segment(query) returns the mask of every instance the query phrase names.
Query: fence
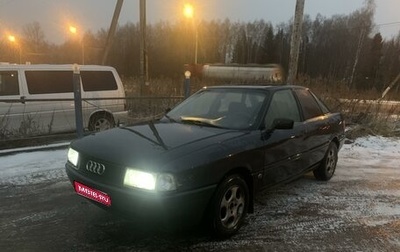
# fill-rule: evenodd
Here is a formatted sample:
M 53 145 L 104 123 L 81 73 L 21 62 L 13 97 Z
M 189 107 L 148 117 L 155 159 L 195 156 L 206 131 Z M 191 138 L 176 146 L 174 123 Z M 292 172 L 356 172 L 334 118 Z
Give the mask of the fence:
M 71 104 L 75 101 L 72 97 L 67 99 L 0 99 L 0 140 L 4 141 L 16 139 L 26 139 L 31 137 L 44 136 L 53 136 L 56 134 L 73 132 L 76 128 L 75 125 L 75 113 L 74 108 Z M 88 131 L 88 124 L 92 115 L 97 111 L 110 111 L 110 106 L 106 107 L 99 107 L 95 101 L 117 101 L 124 100 L 126 104 L 124 110 L 128 112 L 115 119 L 115 123 L 122 122 L 125 124 L 130 124 L 162 117 L 166 110 L 173 107 L 183 100 L 183 96 L 170 96 L 142 97 L 136 97 L 116 98 L 112 97 L 102 98 L 86 98 L 82 99 L 82 106 L 84 111 L 83 116 L 84 128 Z M 59 130 L 61 125 L 62 130 Z

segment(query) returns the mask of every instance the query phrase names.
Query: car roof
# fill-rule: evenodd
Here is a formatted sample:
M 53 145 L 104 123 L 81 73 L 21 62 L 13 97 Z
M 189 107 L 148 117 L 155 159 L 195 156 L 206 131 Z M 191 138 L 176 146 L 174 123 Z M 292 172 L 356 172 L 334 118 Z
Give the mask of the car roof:
M 287 85 L 283 84 L 279 85 L 274 84 L 266 85 L 258 85 L 236 84 L 234 85 L 228 85 L 208 86 L 204 88 L 206 89 L 242 89 L 261 90 L 269 90 L 273 91 L 287 89 L 294 89 L 292 88 L 301 89 L 308 89 L 306 88 L 301 86 L 293 85 Z

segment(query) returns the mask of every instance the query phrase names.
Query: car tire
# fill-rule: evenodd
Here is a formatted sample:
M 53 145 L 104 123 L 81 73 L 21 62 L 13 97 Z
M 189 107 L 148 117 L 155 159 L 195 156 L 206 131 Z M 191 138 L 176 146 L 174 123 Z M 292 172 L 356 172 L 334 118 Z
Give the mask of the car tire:
M 89 123 L 89 131 L 103 131 L 114 127 L 114 120 L 112 116 L 110 114 L 106 113 L 99 113 L 92 116 Z
M 249 202 L 249 192 L 247 184 L 239 175 L 231 175 L 223 180 L 217 189 L 212 202 L 211 217 L 212 231 L 217 238 L 226 238 L 234 234 L 239 230 L 243 223 L 247 213 Z
M 331 179 L 334 174 L 336 168 L 338 157 L 338 149 L 336 144 L 332 142 L 331 142 L 325 155 L 318 168 L 313 171 L 314 177 L 318 180 L 327 181 Z

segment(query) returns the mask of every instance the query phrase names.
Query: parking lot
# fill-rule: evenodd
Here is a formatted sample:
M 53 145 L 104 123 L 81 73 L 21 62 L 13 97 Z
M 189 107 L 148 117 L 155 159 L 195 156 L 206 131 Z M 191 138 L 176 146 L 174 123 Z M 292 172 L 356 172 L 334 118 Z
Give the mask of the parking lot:
M 178 251 L 400 251 L 400 138 L 364 137 L 351 144 L 346 144 L 340 153 L 338 166 L 334 177 L 328 182 L 317 181 L 309 174 L 291 183 L 259 194 L 256 199 L 255 213 L 248 215 L 247 222 L 238 234 L 227 240 L 215 240 L 203 230 L 196 228 L 181 231 L 168 229 L 150 221 L 129 221 L 105 212 L 75 194 L 65 174 L 64 167 L 66 149 L 39 151 L 0 156 L 0 161 L 3 165 L 0 169 L 0 251 Z

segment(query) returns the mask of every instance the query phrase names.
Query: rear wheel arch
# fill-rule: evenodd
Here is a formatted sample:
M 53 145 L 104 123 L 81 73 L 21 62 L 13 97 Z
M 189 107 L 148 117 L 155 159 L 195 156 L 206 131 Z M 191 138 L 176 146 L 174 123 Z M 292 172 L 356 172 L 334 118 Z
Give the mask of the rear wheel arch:
M 337 148 L 339 149 L 340 143 L 338 138 L 336 136 L 334 139 L 333 138 L 331 142 L 335 143 Z
M 333 141 L 332 140 L 329 144 L 327 151 L 324 157 L 321 161 L 319 165 L 313 172 L 314 175 L 317 180 L 327 181 L 331 179 L 335 172 L 338 159 L 338 152 L 339 146 L 337 142 Z

